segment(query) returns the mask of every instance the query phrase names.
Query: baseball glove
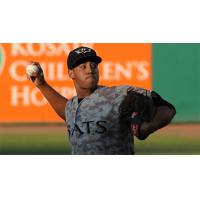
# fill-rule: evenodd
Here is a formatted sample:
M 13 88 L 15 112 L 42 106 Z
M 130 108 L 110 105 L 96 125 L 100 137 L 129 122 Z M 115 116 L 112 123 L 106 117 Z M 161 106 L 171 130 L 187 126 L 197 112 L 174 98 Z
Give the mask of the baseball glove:
M 137 93 L 138 92 L 132 91 L 131 90 L 127 92 L 127 96 L 125 98 L 122 102 L 119 108 L 120 120 L 123 129 L 125 129 L 129 128 L 134 135 L 138 137 L 140 133 L 140 127 L 143 122 L 147 122 L 151 121 L 152 117 L 152 109 L 153 103 L 152 99 L 145 95 Z

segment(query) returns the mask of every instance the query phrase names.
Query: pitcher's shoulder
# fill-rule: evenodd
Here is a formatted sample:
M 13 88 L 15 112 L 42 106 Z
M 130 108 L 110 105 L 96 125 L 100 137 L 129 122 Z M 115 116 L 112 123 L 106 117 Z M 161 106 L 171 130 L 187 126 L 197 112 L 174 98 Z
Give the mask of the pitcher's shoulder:
M 118 92 L 127 91 L 127 90 L 132 88 L 136 88 L 136 87 L 128 85 L 121 85 L 117 86 L 98 86 L 97 91 L 100 91 L 98 92 L 103 91 L 111 91 Z

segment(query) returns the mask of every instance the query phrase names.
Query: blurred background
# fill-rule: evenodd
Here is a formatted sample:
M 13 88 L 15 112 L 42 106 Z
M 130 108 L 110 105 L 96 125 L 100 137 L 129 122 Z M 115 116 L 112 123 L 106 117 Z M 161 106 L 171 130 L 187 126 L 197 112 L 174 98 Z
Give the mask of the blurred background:
M 68 53 L 73 49 L 80 46 L 88 46 L 94 48 L 104 61 L 99 65 L 100 73 L 100 84 L 105 85 L 132 85 L 157 91 L 162 96 L 176 107 L 177 113 L 174 119 L 170 125 L 156 132 L 144 141 L 135 140 L 135 153 L 141 155 L 185 155 L 200 154 L 200 97 L 199 93 L 200 85 L 200 44 L 185 44 L 165 43 L 161 44 L 127 43 L 90 43 L 86 44 L 78 43 L 0 43 L 0 154 L 6 155 L 21 154 L 42 154 L 59 155 L 70 154 L 70 150 L 65 122 L 60 120 L 42 96 L 37 88 L 35 88 L 31 82 L 26 80 L 25 68 L 28 62 L 33 60 L 41 63 L 47 81 L 59 92 L 66 97 L 69 98 L 76 94 L 72 83 L 67 74 L 66 62 Z

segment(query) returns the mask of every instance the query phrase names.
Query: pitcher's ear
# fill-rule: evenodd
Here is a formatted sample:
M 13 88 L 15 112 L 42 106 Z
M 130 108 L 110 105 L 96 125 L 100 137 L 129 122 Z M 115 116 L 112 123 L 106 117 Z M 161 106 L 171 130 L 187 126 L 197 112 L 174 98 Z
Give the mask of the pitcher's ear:
M 72 70 L 68 70 L 68 74 L 71 79 L 74 79 L 75 78 L 74 73 L 74 71 Z

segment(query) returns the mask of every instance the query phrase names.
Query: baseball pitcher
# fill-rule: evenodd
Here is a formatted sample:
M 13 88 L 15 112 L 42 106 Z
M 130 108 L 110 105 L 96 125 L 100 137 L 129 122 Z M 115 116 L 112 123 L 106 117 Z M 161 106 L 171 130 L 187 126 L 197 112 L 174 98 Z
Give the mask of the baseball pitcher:
M 64 120 L 65 120 L 68 131 L 72 154 L 102 154 L 106 155 L 117 154 L 134 154 L 134 149 L 133 145 L 134 141 L 134 136 L 141 140 L 145 139 L 152 133 L 170 123 L 176 112 L 176 111 L 173 105 L 162 98 L 158 93 L 141 88 L 126 85 L 111 87 L 102 86 L 98 85 L 99 75 L 98 65 L 102 60 L 93 49 L 86 47 L 80 47 L 69 52 L 67 63 L 69 76 L 73 81 L 77 94 L 78 95 L 69 100 L 62 96 L 49 85 L 44 78 L 43 71 L 39 63 L 33 61 L 27 68 L 27 76 L 40 90 L 58 115 Z

